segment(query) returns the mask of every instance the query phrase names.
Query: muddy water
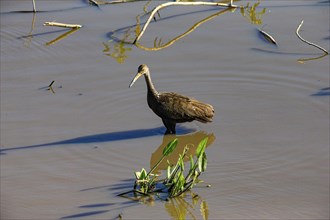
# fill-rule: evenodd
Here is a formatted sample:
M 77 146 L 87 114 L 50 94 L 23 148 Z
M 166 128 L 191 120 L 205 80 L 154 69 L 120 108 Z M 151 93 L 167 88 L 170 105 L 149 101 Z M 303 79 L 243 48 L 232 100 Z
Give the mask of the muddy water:
M 137 15 L 142 14 L 146 2 L 140 2 L 93 7 L 76 1 L 37 1 L 38 14 L 25 13 L 33 8 L 30 1 L 1 1 L 1 217 L 16 219 L 58 219 L 62 218 L 111 219 L 121 214 L 125 219 L 185 218 L 286 219 L 329 219 L 329 56 L 322 57 L 322 51 L 303 43 L 295 36 L 295 31 L 301 20 L 305 22 L 300 32 L 303 37 L 324 47 L 329 51 L 329 1 L 261 1 L 252 20 L 247 10 L 244 17 L 239 10 L 225 12 L 209 7 L 170 7 L 161 12 L 156 24 L 152 22 L 136 47 L 122 41 L 134 41 Z M 196 146 L 203 137 L 210 137 L 206 151 L 209 164 L 207 170 L 201 177 L 205 182 L 182 197 L 165 202 L 145 199 L 139 203 L 115 195 L 133 187 L 133 172 L 153 165 L 166 145 L 174 136 L 162 136 L 165 130 L 160 120 L 147 107 L 145 82 L 139 79 L 130 90 L 127 86 L 141 63 L 148 63 L 156 88 L 160 91 L 175 91 L 213 104 L 217 113 L 211 124 L 187 123 L 178 127 L 179 153 L 185 145 Z M 82 24 L 83 28 L 69 33 L 66 29 L 42 26 L 47 21 Z M 162 45 L 182 34 L 205 18 L 209 19 L 166 48 L 152 51 L 145 49 Z M 262 27 L 278 41 L 276 47 L 264 40 L 257 30 Z M 147 7 L 151 9 L 161 2 L 153 2 Z M 46 88 L 53 80 L 52 91 Z M 140 16 L 142 23 L 148 16 Z

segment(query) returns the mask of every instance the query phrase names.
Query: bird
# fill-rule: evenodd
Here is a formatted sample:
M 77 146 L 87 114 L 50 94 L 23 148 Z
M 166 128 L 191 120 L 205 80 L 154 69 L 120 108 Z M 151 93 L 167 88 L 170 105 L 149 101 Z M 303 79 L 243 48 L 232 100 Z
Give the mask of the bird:
M 215 113 L 213 106 L 209 104 L 201 102 L 193 98 L 189 97 L 173 92 L 158 92 L 155 87 L 151 79 L 149 68 L 146 64 L 141 64 L 138 68 L 138 70 L 135 76 L 129 85 L 129 88 L 133 86 L 137 79 L 143 75 L 145 79 L 147 87 L 147 101 L 149 108 L 151 108 L 154 113 L 161 118 L 163 123 L 167 130 L 166 130 L 165 134 L 176 134 L 176 124 L 181 123 L 190 122 L 195 120 L 204 123 L 212 122 L 212 119 Z

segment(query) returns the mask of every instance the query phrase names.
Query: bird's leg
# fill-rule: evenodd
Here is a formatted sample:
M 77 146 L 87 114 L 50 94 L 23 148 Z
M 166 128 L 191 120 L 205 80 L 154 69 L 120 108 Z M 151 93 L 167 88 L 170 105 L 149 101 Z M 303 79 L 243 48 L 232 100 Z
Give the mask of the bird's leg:
M 167 129 L 165 133 L 166 134 L 176 134 L 176 133 L 175 126 L 176 128 L 176 123 L 172 121 L 164 119 L 162 119 L 163 123 Z

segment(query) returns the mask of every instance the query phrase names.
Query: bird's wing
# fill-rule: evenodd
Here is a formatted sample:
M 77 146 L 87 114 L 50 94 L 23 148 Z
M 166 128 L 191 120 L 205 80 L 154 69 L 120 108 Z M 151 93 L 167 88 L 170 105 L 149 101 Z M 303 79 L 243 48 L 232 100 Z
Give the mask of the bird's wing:
M 158 100 L 159 102 L 158 111 L 161 112 L 164 117 L 170 119 L 183 122 L 188 121 L 197 120 L 203 122 L 207 122 L 212 121 L 211 118 L 213 117 L 214 111 L 212 106 L 208 104 L 202 103 L 192 98 L 175 93 L 171 92 L 167 92 L 165 93 L 160 93 Z

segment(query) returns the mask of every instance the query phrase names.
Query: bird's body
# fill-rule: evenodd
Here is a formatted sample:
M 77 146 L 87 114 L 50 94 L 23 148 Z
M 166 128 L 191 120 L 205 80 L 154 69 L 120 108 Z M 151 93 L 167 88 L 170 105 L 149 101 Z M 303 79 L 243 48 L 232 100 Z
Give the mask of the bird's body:
M 175 134 L 176 132 L 175 127 L 177 122 L 178 123 L 190 122 L 195 120 L 199 121 L 203 123 L 212 122 L 212 118 L 214 115 L 214 108 L 210 105 L 199 101 L 195 99 L 172 92 L 167 92 L 159 93 L 155 88 L 151 80 L 149 69 L 144 63 L 138 67 L 138 72 L 135 77 L 132 81 L 129 87 L 131 87 L 134 83 L 140 76 L 144 75 L 146 81 L 148 93 L 147 94 L 147 99 L 148 105 L 153 111 L 157 115 L 161 118 L 164 124 L 167 129 L 166 134 Z

